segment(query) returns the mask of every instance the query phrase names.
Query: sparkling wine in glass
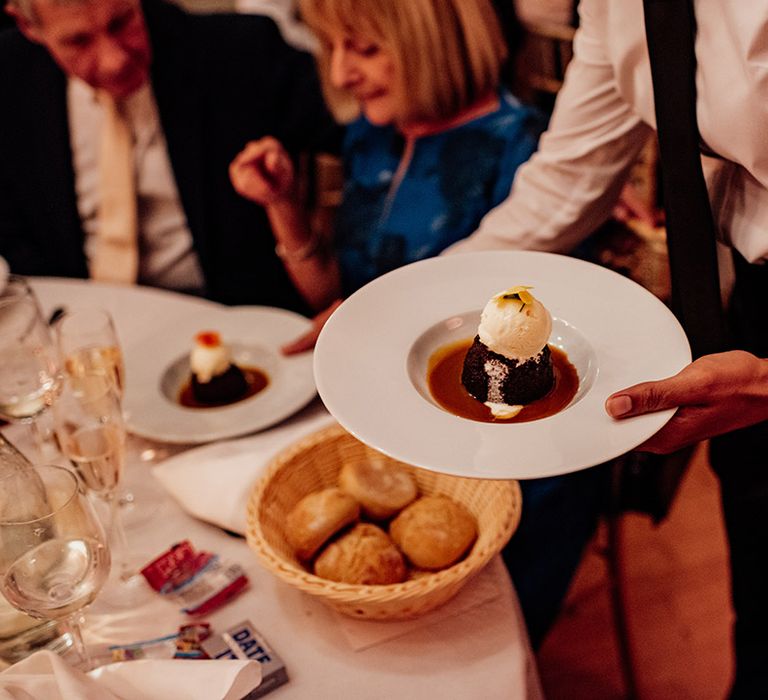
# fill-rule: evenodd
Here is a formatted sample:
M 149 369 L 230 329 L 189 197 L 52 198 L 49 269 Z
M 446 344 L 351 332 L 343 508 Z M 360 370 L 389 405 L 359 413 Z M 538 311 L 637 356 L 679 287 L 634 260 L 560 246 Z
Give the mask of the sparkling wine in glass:
M 112 381 L 119 399 L 123 398 L 125 387 L 125 374 L 123 354 L 113 318 L 107 310 L 97 307 L 83 307 L 68 310 L 55 324 L 56 336 L 62 364 L 67 374 L 72 377 L 81 377 L 87 374 L 102 374 Z M 156 492 L 152 490 L 144 470 L 134 468 L 121 483 L 121 497 L 118 503 L 124 507 L 124 515 L 129 525 L 134 521 L 143 524 L 151 513 L 159 507 L 160 501 Z
M 90 660 L 80 631 L 79 613 L 94 600 L 107 578 L 110 567 L 110 555 L 104 532 L 90 504 L 81 492 L 76 476 L 66 468 L 50 465 L 40 465 L 7 473 L 0 482 L 0 590 L 10 604 L 19 610 L 37 618 L 59 620 L 68 627 L 84 666 L 90 668 Z
M 112 318 L 106 310 L 97 307 L 66 312 L 55 326 L 59 349 L 66 372 L 74 377 L 97 373 L 102 374 L 111 380 L 119 397 L 123 396 L 125 381 L 123 355 Z
M 110 493 L 118 486 L 122 470 L 124 433 L 114 425 L 102 425 L 77 429 L 66 439 L 66 443 L 61 446 L 83 481 L 87 489 L 98 494 Z
M 135 567 L 128 563 L 128 547 L 117 496 L 125 458 L 126 432 L 119 400 L 112 379 L 103 373 L 87 373 L 79 376 L 66 376 L 63 381 L 60 395 L 54 407 L 54 421 L 55 431 L 62 453 L 68 458 L 86 489 L 104 501 L 110 510 L 109 525 L 112 553 L 117 580 L 108 584 L 105 597 L 127 605 L 131 604 L 144 587 Z
M 45 618 L 67 618 L 92 602 L 101 586 L 101 574 L 110 559 L 104 542 L 91 537 L 77 537 L 55 537 L 37 546 L 21 556 L 7 569 L 3 584 L 5 595 L 17 607 L 25 612 Z

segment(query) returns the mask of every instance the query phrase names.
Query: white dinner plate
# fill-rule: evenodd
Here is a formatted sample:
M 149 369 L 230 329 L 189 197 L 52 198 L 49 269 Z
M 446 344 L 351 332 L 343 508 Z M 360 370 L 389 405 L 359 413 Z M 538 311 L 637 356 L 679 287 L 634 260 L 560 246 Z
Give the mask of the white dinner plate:
M 314 368 L 318 391 L 328 410 L 345 428 L 363 442 L 403 462 L 456 476 L 488 478 L 535 478 L 566 473 L 596 465 L 631 450 L 659 430 L 675 413 L 669 410 L 618 421 L 605 414 L 604 401 L 611 393 L 639 382 L 671 376 L 691 361 L 688 340 L 676 319 L 663 303 L 636 283 L 609 270 L 574 258 L 546 253 L 514 251 L 490 251 L 433 258 L 405 266 L 380 277 L 350 296 L 326 323 L 315 349 Z M 484 423 L 458 417 L 437 406 L 427 387 L 427 360 L 439 347 L 475 335 L 481 310 L 493 294 L 516 285 L 529 285 L 554 318 L 550 344 L 563 349 L 578 372 L 580 386 L 572 402 L 561 413 L 525 423 Z
M 144 343 L 125 347 L 126 379 L 125 407 L 129 430 L 144 437 L 172 443 L 202 443 L 247 434 L 276 424 L 305 406 L 316 394 L 312 368 L 312 356 L 309 352 L 287 357 L 280 353 L 279 347 L 311 329 L 311 322 L 299 314 L 271 307 L 223 307 L 202 310 L 181 319 Z M 270 381 L 265 389 L 251 397 L 228 406 L 209 408 L 187 408 L 179 404 L 178 395 L 190 376 L 189 357 L 197 333 L 206 330 L 218 331 L 232 351 L 233 360 L 238 364 L 256 367 L 266 372 Z

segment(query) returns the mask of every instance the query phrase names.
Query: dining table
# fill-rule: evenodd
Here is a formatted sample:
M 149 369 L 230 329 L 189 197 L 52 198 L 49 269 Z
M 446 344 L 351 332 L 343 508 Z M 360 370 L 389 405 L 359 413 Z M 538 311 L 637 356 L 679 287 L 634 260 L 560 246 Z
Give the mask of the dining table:
M 129 523 L 128 534 L 132 554 L 144 557 L 147 562 L 176 543 L 187 540 L 197 549 L 208 551 L 240 564 L 250 581 L 245 591 L 204 618 L 217 632 L 248 619 L 285 662 L 289 681 L 268 694 L 276 700 L 350 698 L 357 700 L 428 698 L 479 700 L 544 697 L 515 590 L 499 555 L 449 602 L 418 619 L 405 622 L 372 622 L 344 617 L 316 599 L 284 583 L 261 566 L 244 537 L 193 516 L 152 474 L 165 462 L 187 454 L 193 461 L 200 450 L 194 438 L 187 444 L 131 435 L 128 440 L 125 470 L 135 480 L 151 485 L 158 504 L 145 519 Z M 46 318 L 58 307 L 65 310 L 95 305 L 110 311 L 126 356 L 140 351 L 152 358 L 156 339 L 176 327 L 226 308 L 201 298 L 149 287 L 108 284 L 85 280 L 29 277 Z M 192 620 L 171 601 L 153 591 L 146 601 L 125 611 L 95 602 L 86 612 L 84 630 L 86 643 L 97 649 L 170 635 Z M 299 423 L 325 410 L 317 397 L 283 422 Z M 7 425 L 2 433 L 23 448 L 26 437 L 23 425 Z M 126 384 L 131 384 L 130 363 L 127 363 Z M 280 425 L 263 428 L 263 432 L 275 431 Z

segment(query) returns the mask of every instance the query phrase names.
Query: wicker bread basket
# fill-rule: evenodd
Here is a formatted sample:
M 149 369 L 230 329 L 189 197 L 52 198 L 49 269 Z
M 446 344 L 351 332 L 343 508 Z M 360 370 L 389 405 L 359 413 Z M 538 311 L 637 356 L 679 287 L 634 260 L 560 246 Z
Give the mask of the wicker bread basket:
M 415 618 L 447 602 L 503 548 L 518 525 L 521 511 L 521 496 L 518 482 L 467 479 L 434 473 L 399 463 L 364 445 L 339 426 L 333 426 L 312 434 L 293 445 L 273 459 L 264 476 L 254 488 L 249 499 L 247 539 L 263 565 L 282 580 L 298 589 L 316 597 L 341 613 L 361 619 L 390 620 Z M 423 574 L 399 584 L 385 585 L 355 585 L 335 582 L 315 576 L 302 566 L 286 541 L 284 530 L 287 515 L 298 501 L 311 492 L 335 485 L 338 473 L 345 462 L 372 458 L 385 459 L 410 469 L 422 494 L 443 494 L 466 507 L 477 518 L 478 538 L 468 555 L 452 567 L 433 573 Z

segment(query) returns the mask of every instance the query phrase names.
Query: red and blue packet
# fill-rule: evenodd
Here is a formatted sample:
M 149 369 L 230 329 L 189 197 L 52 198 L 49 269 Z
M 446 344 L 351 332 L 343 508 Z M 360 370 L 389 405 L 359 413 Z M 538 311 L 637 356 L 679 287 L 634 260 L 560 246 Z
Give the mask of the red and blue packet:
M 175 545 L 144 567 L 141 572 L 151 587 L 162 595 L 174 600 L 181 604 L 183 612 L 191 616 L 205 615 L 219 608 L 247 588 L 249 584 L 247 576 L 239 564 L 222 560 L 215 554 L 203 551 L 196 551 L 189 541 L 185 540 Z

